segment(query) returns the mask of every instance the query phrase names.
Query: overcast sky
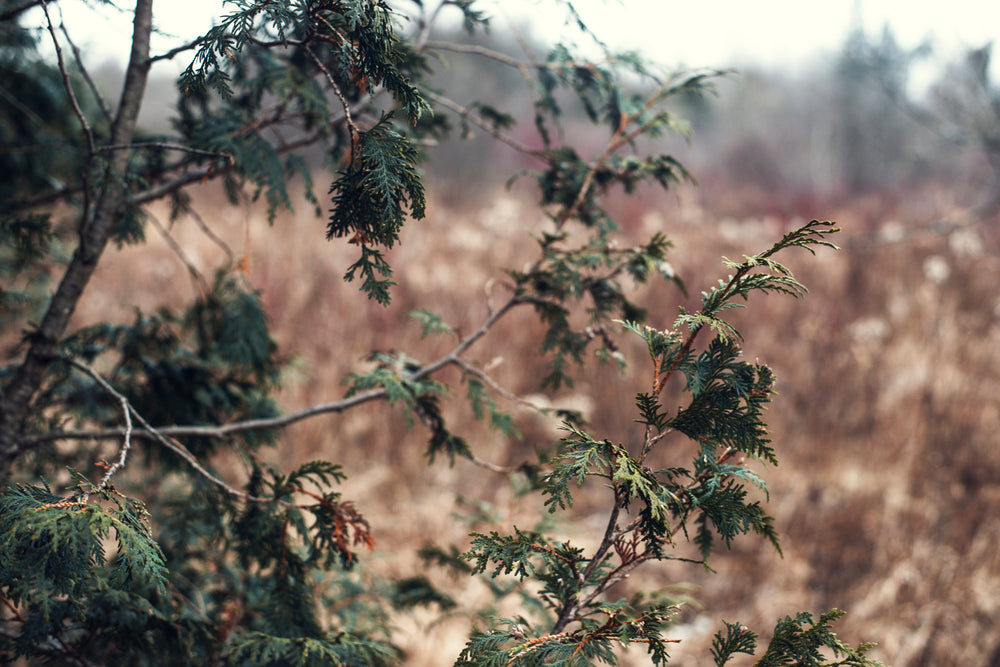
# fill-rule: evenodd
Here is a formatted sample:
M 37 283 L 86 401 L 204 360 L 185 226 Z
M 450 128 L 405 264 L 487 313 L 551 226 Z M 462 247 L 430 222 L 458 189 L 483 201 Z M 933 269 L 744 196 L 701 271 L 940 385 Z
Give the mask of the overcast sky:
M 876 37 L 887 24 L 904 47 L 913 47 L 930 37 L 938 54 L 950 57 L 965 47 L 978 47 L 1000 35 L 1000 3 L 996 0 L 824 0 L 573 0 L 590 27 L 613 45 L 641 49 L 664 64 L 681 64 L 692 67 L 720 67 L 757 65 L 795 67 L 836 53 L 849 29 L 859 24 Z M 126 53 L 130 26 L 126 18 L 106 9 L 104 18 L 82 8 L 77 0 L 64 0 L 59 3 L 79 40 L 87 43 L 94 59 L 112 58 L 117 53 Z M 160 0 L 153 5 L 157 23 L 163 30 L 189 40 L 208 29 L 214 17 L 227 10 L 220 0 Z M 559 33 L 565 14 L 552 0 L 509 0 L 483 3 L 484 9 L 494 8 L 501 25 L 505 15 L 533 18 L 539 36 Z

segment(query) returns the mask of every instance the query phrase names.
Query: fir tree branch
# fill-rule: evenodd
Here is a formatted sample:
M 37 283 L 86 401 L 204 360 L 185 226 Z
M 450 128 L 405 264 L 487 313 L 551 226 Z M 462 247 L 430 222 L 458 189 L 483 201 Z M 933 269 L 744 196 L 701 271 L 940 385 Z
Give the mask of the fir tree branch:
M 556 227 L 560 230 L 567 221 L 575 216 L 585 201 L 588 193 L 598 172 L 617 151 L 648 131 L 650 127 L 663 122 L 658 114 L 630 131 L 626 130 L 642 116 L 641 111 L 628 116 L 622 114 L 618 127 L 609 139 L 603 152 L 592 164 L 585 175 L 575 200 L 569 208 L 565 208 L 555 220 Z M 642 111 L 648 111 L 657 102 L 661 100 L 668 84 L 662 84 L 659 88 L 647 97 Z
M 64 641 L 60 633 L 56 631 L 51 636 L 51 641 L 49 646 L 36 645 L 33 647 L 46 654 L 72 660 L 81 667 L 91 667 L 91 663 L 78 653 Z M 4 595 L 0 595 L 0 600 L 14 614 L 13 618 L 23 625 L 28 622 L 14 604 Z M 18 636 L 8 631 L 4 628 L 0 628 L 0 633 L 13 640 L 17 640 Z

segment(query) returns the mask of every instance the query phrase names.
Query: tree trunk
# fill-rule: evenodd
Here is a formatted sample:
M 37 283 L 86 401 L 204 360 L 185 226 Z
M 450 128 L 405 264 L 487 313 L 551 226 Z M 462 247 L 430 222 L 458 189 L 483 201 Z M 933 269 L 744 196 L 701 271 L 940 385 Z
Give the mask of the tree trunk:
M 126 172 L 129 155 L 128 150 L 113 151 L 103 170 L 103 177 L 95 180 L 101 184 L 99 190 L 91 195 L 94 202 L 92 216 L 85 210 L 80 217 L 79 243 L 37 330 L 31 333 L 25 358 L 0 397 L 0 479 L 7 476 L 9 466 L 24 450 L 19 435 L 33 397 L 41 385 L 45 372 L 55 358 L 56 349 L 80 298 L 95 269 L 116 221 L 124 212 L 129 204 L 130 195 L 121 176 Z M 126 145 L 132 142 L 150 67 L 149 53 L 152 24 L 152 0 L 137 0 L 134 17 L 132 47 L 119 105 L 111 130 L 109 145 Z

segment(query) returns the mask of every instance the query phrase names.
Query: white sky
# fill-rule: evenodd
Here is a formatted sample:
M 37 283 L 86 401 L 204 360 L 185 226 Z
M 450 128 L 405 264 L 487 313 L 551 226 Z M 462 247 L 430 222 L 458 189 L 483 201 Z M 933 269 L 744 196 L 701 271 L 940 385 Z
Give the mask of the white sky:
M 938 55 L 953 57 L 960 49 L 980 46 L 1000 35 L 1000 3 L 996 0 L 765 0 L 574 0 L 576 6 L 593 30 L 613 45 L 642 49 L 664 64 L 694 67 L 719 67 L 755 65 L 795 68 L 836 53 L 849 29 L 860 22 L 871 37 L 879 37 L 883 26 L 888 24 L 903 47 L 913 47 L 930 37 Z M 126 53 L 130 27 L 126 16 L 115 17 L 113 10 L 106 10 L 104 18 L 82 7 L 76 0 L 58 2 L 77 41 L 88 45 L 88 51 L 95 62 Z M 212 17 L 226 11 L 220 0 L 160 0 L 153 6 L 158 26 L 185 39 L 193 38 L 211 26 Z M 495 6 L 501 29 L 504 14 L 533 18 L 539 36 L 559 32 L 565 12 L 555 9 L 552 0 L 508 0 L 482 3 L 487 10 Z M 162 50 L 177 42 L 161 42 Z

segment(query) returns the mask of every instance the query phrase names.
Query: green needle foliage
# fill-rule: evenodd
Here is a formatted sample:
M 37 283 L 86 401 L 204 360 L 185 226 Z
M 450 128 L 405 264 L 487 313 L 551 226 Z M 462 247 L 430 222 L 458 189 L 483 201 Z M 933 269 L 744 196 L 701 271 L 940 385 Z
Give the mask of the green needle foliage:
M 214 29 L 161 55 L 151 54 L 152 0 L 135 3 L 132 51 L 115 110 L 108 105 L 65 33 L 56 29 L 49 4 L 0 0 L 0 318 L 8 341 L 21 340 L 0 364 L 0 660 L 63 665 L 400 665 L 408 659 L 398 647 L 392 615 L 420 606 L 453 613 L 459 603 L 421 574 L 382 581 L 365 573 L 360 553 L 377 548 L 363 502 L 340 494 L 345 469 L 329 460 L 282 467 L 267 460 L 288 424 L 382 400 L 427 433 L 426 457 L 456 466 L 479 464 L 479 444 L 448 426 L 449 407 L 464 409 L 504 437 L 521 437 L 506 405 L 513 397 L 468 355 L 511 311 L 532 311 L 544 328 L 538 347 L 543 388 L 567 387 L 591 356 L 626 364 L 616 338 L 637 335 L 649 349 L 649 390 L 635 396 L 635 414 L 645 433 L 637 442 L 594 434 L 576 413 L 545 408 L 563 419 L 566 434 L 553 452 L 507 471 L 521 494 L 570 522 L 581 489 L 605 494 L 606 526 L 587 549 L 560 538 L 551 524 L 472 533 L 466 548 L 425 546 L 420 556 L 441 569 L 482 578 L 497 598 L 517 598 L 522 612 L 510 618 L 484 611 L 454 665 L 616 665 L 621 646 L 642 646 L 655 666 L 669 663 L 677 606 L 661 594 L 614 599 L 613 588 L 644 563 L 671 560 L 708 566 L 714 550 L 752 532 L 779 546 L 775 522 L 765 511 L 766 483 L 746 462 L 778 465 L 763 416 L 775 384 L 770 368 L 743 360 L 740 333 L 725 316 L 757 292 L 802 296 L 806 290 L 775 257 L 790 250 L 831 247 L 832 223 L 811 221 L 758 254 L 726 263 L 731 275 L 704 293 L 700 310 L 680 310 L 672 329 L 647 327 L 647 308 L 630 295 L 631 287 L 660 279 L 686 289 L 666 260 L 673 244 L 662 231 L 638 245 L 621 245 L 618 223 L 603 204 L 609 191 L 632 193 L 642 184 L 668 189 L 690 177 L 676 158 L 658 151 L 657 138 L 688 131 L 673 102 L 706 93 L 719 72 L 667 72 L 598 41 L 569 2 L 557 2 L 602 55 L 594 62 L 557 43 L 542 57 L 518 58 L 481 46 L 436 40 L 440 16 L 459 17 L 470 41 L 484 40 L 488 17 L 478 0 L 231 0 Z M 420 350 L 375 350 L 329 402 L 285 414 L 274 398 L 284 369 L 264 305 L 235 256 L 209 281 L 189 264 L 199 295 L 184 306 L 75 329 L 70 318 L 109 244 L 144 244 L 150 203 L 167 198 L 174 218 L 197 217 L 189 186 L 217 180 L 233 205 L 263 197 L 271 225 L 293 204 L 288 184 L 301 182 L 318 218 L 328 207 L 327 241 L 355 245 L 358 255 L 343 276 L 380 305 L 390 304 L 395 277 L 389 256 L 406 224 L 427 214 L 422 146 L 446 138 L 453 125 L 486 133 L 524 156 L 533 169 L 514 176 L 531 180 L 548 223 L 531 232 L 538 246 L 509 276 L 511 293 L 470 333 L 424 308 L 413 313 L 425 337 L 454 344 L 451 351 L 427 362 Z M 461 104 L 430 83 L 435 66 L 459 54 L 516 68 L 527 84 L 529 128 L 517 127 L 524 114 L 479 100 Z M 758 665 L 878 665 L 831 632 L 836 609 L 817 618 L 803 612 L 779 621 Z M 154 136 L 136 126 L 151 67 L 181 57 L 190 63 L 179 78 L 171 129 Z M 757 633 L 726 621 L 711 646 L 716 666 L 757 650 Z M 588 121 L 606 142 L 593 156 L 565 139 L 565 119 Z M 688 454 L 689 463 L 654 469 L 651 456 L 667 447 Z M 661 398 L 671 377 L 683 385 L 683 404 L 668 409 Z M 113 443 L 113 459 L 98 462 L 94 442 Z M 37 47 L 41 37 L 55 43 L 58 57 L 48 61 Z M 314 178 L 330 178 L 326 204 L 315 193 Z M 82 474 L 98 465 L 98 480 Z

